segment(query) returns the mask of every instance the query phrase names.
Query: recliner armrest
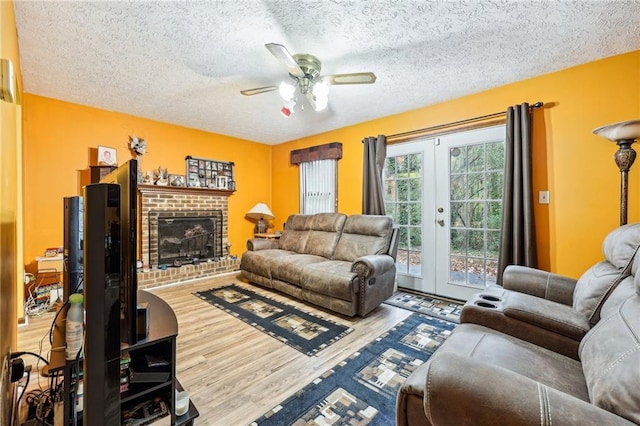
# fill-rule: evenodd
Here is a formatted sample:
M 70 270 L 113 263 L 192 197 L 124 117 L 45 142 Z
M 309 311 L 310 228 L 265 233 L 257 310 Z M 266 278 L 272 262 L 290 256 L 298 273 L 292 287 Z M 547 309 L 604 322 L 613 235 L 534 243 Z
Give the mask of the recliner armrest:
M 513 293 L 509 295 L 507 299 L 504 303 L 503 311 L 506 317 L 513 318 L 565 336 L 574 339 L 579 343 L 591 327 L 587 317 L 568 306 L 551 301 L 532 297 L 526 294 Z
M 277 240 L 269 239 L 256 238 L 247 240 L 247 249 L 250 251 L 254 251 L 268 249 L 275 249 L 279 248 L 279 243 Z
M 570 306 L 573 304 L 573 294 L 577 280 L 576 279 L 528 267 L 516 265 L 508 265 L 504 271 L 502 284 L 504 288 L 510 290 L 528 294 Z
M 387 255 L 367 255 L 357 258 L 352 264 L 351 271 L 356 273 L 361 277 L 366 279 L 367 278 L 378 276 L 383 274 L 396 265 L 395 262 L 391 256 Z
M 424 409 L 426 416 L 433 426 L 444 425 L 534 425 L 565 425 L 588 424 L 626 425 L 635 424 L 608 411 L 509 370 L 501 367 L 485 363 L 479 360 L 449 352 L 436 353 L 431 358 L 425 383 Z
M 364 316 L 387 299 L 393 294 L 396 271 L 395 262 L 391 256 L 382 254 L 383 255 L 368 255 L 357 258 L 351 265 L 351 272 L 357 273 L 359 286 L 356 290 L 359 294 L 358 311 L 358 315 Z

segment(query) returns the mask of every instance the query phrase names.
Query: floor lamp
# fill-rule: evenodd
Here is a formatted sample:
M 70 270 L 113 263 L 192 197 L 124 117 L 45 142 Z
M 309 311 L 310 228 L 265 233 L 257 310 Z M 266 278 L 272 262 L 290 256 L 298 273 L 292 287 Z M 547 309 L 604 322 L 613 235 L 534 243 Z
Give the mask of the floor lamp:
M 640 136 L 640 120 L 631 120 L 607 125 L 594 129 L 593 133 L 615 142 L 619 147 L 614 156 L 615 162 L 621 173 L 620 200 L 620 226 L 627 223 L 628 178 L 628 173 L 636 158 L 636 152 L 631 146 Z

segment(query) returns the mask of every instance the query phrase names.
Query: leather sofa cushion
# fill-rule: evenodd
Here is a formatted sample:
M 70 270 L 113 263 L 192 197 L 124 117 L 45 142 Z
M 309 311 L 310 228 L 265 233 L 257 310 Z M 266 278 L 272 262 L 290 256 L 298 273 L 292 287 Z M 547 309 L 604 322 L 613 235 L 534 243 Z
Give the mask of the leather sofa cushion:
M 603 252 L 606 260 L 595 265 L 585 272 L 576 283 L 573 298 L 573 308 L 582 313 L 588 318 L 591 324 L 597 323 L 600 318 L 600 310 L 603 302 L 617 285 L 625 278 L 631 274 L 631 267 L 640 242 L 640 224 L 636 223 L 619 227 L 607 235 L 603 243 Z
M 388 249 L 393 229 L 392 219 L 387 216 L 363 215 L 352 215 L 347 218 L 341 235 L 333 257 L 334 260 L 342 260 L 352 262 L 361 256 L 386 253 Z
M 305 244 L 304 253 L 321 256 L 331 260 L 347 217 L 345 214 L 335 213 L 320 213 L 313 215 L 309 222 L 310 230 Z
M 451 352 L 476 359 L 480 361 L 497 365 L 563 392 L 567 393 L 585 401 L 589 402 L 589 395 L 580 362 L 533 344 L 482 326 L 468 323 L 464 323 L 456 327 L 454 331 L 440 347 L 437 353 Z M 459 373 L 465 375 L 473 374 L 472 370 Z
M 285 229 L 279 240 L 279 248 L 285 250 L 292 251 L 298 253 L 304 253 L 307 240 L 309 236 L 311 217 L 311 215 L 290 215 L 286 223 Z
M 303 272 L 304 267 L 311 264 L 326 261 L 325 258 L 318 256 L 306 254 L 292 254 L 292 255 L 280 258 L 275 258 L 270 260 L 271 278 L 300 286 L 302 282 Z
M 580 344 L 579 352 L 592 403 L 599 407 L 614 413 L 635 423 L 640 423 L 640 393 L 638 389 L 640 377 L 640 297 L 636 294 L 621 303 L 618 308 L 612 315 L 602 318 L 596 326 L 591 329 Z M 636 291 L 640 282 L 640 278 L 636 275 L 635 281 Z
M 325 295 L 349 301 L 353 301 L 355 293 L 359 290 L 357 283 L 357 275 L 351 272 L 351 263 L 344 261 L 325 261 L 308 265 L 304 267 L 303 276 L 301 287 L 306 290 Z
M 266 250 L 248 251 L 244 253 L 241 259 L 241 269 L 267 278 L 271 278 L 271 268 L 272 260 L 278 258 L 283 258 L 295 254 L 295 252 L 277 249 L 264 249 Z

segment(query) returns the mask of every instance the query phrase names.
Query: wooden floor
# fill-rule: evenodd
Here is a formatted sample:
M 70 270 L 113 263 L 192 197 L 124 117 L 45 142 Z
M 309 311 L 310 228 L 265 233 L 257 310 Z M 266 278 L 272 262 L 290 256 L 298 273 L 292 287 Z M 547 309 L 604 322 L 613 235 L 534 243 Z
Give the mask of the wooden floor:
M 176 313 L 179 329 L 177 344 L 177 377 L 190 394 L 200 413 L 196 424 L 231 426 L 248 424 L 380 334 L 410 315 L 409 311 L 383 304 L 365 318 L 350 318 L 312 307 L 288 297 L 241 281 L 236 272 L 215 278 L 162 287 L 149 290 L 167 301 Z M 196 291 L 222 286 L 232 282 L 321 316 L 353 328 L 354 331 L 314 356 L 307 356 L 267 335 L 191 294 Z M 29 318 L 29 325 L 19 328 L 18 350 L 40 353 L 46 358 L 49 350 L 48 332 L 54 314 Z M 39 379 L 41 387 L 47 387 L 47 379 L 32 373 L 32 384 Z M 26 357 L 26 363 L 36 366 L 36 357 Z

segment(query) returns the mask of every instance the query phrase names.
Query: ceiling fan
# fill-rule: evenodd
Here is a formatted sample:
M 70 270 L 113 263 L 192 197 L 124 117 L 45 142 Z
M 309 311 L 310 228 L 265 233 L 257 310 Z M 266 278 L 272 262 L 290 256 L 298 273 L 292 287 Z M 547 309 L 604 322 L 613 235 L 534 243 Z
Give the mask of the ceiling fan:
M 269 86 L 239 91 L 245 96 L 249 96 L 278 90 L 284 102 L 284 106 L 281 111 L 286 117 L 291 114 L 296 103 L 297 94 L 304 96 L 315 110 L 319 111 L 325 108 L 328 102 L 328 85 L 360 84 L 372 84 L 377 80 L 374 72 L 368 72 L 328 75 L 320 76 L 321 62 L 315 56 L 308 54 L 299 54 L 291 55 L 283 45 L 274 43 L 269 43 L 264 46 L 287 68 L 290 77 L 294 80 L 293 85 L 283 82 L 278 86 Z

